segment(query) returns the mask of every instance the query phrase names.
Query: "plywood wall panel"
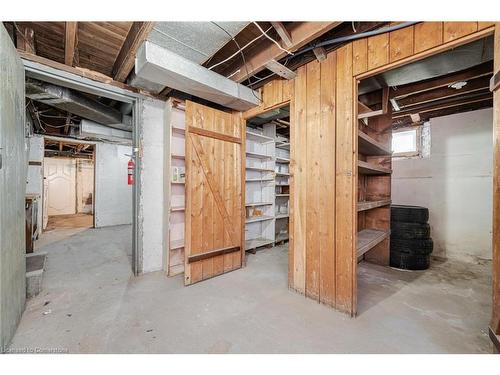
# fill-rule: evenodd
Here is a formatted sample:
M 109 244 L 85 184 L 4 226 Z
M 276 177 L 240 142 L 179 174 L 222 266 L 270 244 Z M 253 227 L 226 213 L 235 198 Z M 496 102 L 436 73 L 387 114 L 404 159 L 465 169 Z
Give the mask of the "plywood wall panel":
M 318 148 L 319 134 L 320 112 L 320 94 L 321 84 L 320 80 L 321 76 L 320 63 L 316 59 L 307 65 L 307 80 L 306 103 L 307 108 L 306 123 L 300 125 L 305 125 L 307 129 L 307 172 L 306 177 L 308 182 L 306 216 L 306 241 L 308 250 L 306 254 L 306 296 L 319 300 L 319 225 L 319 187 L 322 183 L 319 171 L 319 166 L 322 150 Z
M 303 66 L 297 69 L 297 77 L 295 78 L 293 114 L 293 121 L 291 125 L 291 147 L 290 180 L 293 187 L 292 194 L 290 198 L 291 210 L 291 218 L 290 223 L 292 233 L 290 239 L 290 247 L 293 252 L 293 264 L 289 264 L 289 267 L 293 267 L 293 282 L 291 287 L 300 293 L 305 293 L 305 282 L 306 244 L 306 234 L 307 180 L 307 130 L 306 125 L 307 106 L 306 102 L 307 98 L 307 67 Z
M 352 43 L 337 50 L 336 93 L 336 161 L 335 165 L 336 181 L 336 200 L 335 204 L 336 210 L 336 231 L 335 235 L 336 251 L 336 309 L 353 314 L 355 310 L 353 298 L 355 288 L 356 274 L 354 259 L 354 235 L 355 225 L 354 220 L 355 200 L 354 196 L 355 186 L 355 138 L 355 122 L 353 118 L 353 95 L 354 87 L 352 59 Z M 378 42 L 372 46 L 383 44 Z M 369 68 L 370 66 L 370 54 L 369 56 Z M 370 41 L 368 43 L 370 50 Z
M 424 51 L 442 44 L 443 42 L 443 22 L 424 22 L 414 25 L 414 52 L 416 53 Z
M 393 62 L 409 56 L 413 54 L 414 50 L 414 30 L 413 26 L 408 27 L 390 32 L 389 36 L 390 42 L 389 40 L 390 46 L 389 61 Z
M 443 33 L 443 42 L 448 42 L 470 34 L 477 31 L 477 22 L 444 22 Z
M 353 47 L 353 74 L 355 75 L 366 72 L 368 69 L 368 49 L 367 38 L 363 38 L 355 41 L 352 43 Z
M 335 182 L 335 174 L 331 169 L 335 165 L 336 131 L 335 106 L 336 94 L 336 51 L 328 55 L 326 60 L 321 63 L 321 98 L 318 148 L 323 154 L 319 161 L 319 173 L 321 184 L 319 188 L 319 221 L 318 225 L 319 231 L 319 272 L 320 276 L 319 285 L 320 302 L 335 307 L 335 230 L 335 197 L 336 193 Z
M 385 33 L 379 35 L 368 38 L 368 57 L 367 61 L 368 70 L 374 69 L 389 63 L 389 33 Z M 349 64 L 352 65 L 352 60 Z M 352 44 L 350 48 L 352 49 Z

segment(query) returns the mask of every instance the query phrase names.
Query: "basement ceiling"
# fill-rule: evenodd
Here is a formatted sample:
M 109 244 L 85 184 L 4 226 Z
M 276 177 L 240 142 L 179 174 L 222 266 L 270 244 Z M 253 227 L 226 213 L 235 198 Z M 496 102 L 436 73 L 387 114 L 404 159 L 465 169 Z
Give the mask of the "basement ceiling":
M 173 52 L 183 57 L 199 64 L 203 63 L 216 53 L 222 47 L 231 40 L 228 34 L 221 29 L 221 27 L 233 36 L 237 35 L 250 22 L 158 22 L 153 29 L 147 38 L 147 40 Z
M 364 80 L 360 83 L 358 91 L 360 95 L 375 91 L 387 86 L 394 87 L 429 79 L 456 72 L 476 66 L 493 59 L 493 37 L 491 36 L 462 46 L 424 59 L 380 74 L 376 76 Z

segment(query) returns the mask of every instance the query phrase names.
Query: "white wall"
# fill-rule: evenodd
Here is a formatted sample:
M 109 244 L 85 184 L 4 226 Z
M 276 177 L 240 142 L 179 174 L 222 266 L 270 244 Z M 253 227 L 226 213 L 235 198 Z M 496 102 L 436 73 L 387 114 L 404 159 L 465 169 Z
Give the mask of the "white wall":
M 170 107 L 170 101 L 166 102 L 146 99 L 143 101 L 142 122 L 139 132 L 141 151 L 140 189 L 141 193 L 139 203 L 138 221 L 139 225 L 139 246 L 142 250 L 142 268 L 141 272 L 146 273 L 165 269 L 166 246 L 168 237 L 167 213 L 168 205 L 168 179 L 167 158 L 169 151 L 169 137 L 170 131 L 166 125 L 166 118 L 170 112 L 166 109 Z
M 96 143 L 96 158 L 95 177 L 96 181 L 95 202 L 95 221 L 96 227 L 100 227 L 127 224 L 132 224 L 132 186 L 127 184 L 127 165 L 130 158 L 132 151 L 131 146 L 127 146 L 108 143 Z
M 408 204 L 428 207 L 430 214 L 431 235 L 434 241 L 434 255 L 465 260 L 469 260 L 473 257 L 492 259 L 492 113 L 492 109 L 481 110 L 431 119 L 431 158 L 393 160 L 392 191 L 393 204 Z
M 44 149 L 44 140 L 43 136 L 35 135 L 28 139 L 29 143 L 29 156 L 28 161 L 30 162 L 41 163 L 41 165 L 28 165 L 27 183 L 26 192 L 28 194 L 36 194 L 39 196 L 38 201 L 37 228 L 38 235 L 42 230 L 42 219 L 43 212 L 42 208 L 43 196 L 43 171 Z

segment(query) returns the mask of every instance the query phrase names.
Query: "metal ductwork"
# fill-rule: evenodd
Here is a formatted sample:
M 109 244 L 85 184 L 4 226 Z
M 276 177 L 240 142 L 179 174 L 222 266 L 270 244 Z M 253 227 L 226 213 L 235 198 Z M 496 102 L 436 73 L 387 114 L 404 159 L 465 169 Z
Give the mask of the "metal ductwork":
M 118 110 L 71 89 L 34 80 L 28 79 L 26 82 L 26 97 L 36 101 L 68 112 L 83 118 L 114 128 L 127 131 L 132 131 L 132 120 L 131 116 L 124 115 Z
M 244 111 L 259 105 L 260 101 L 260 94 L 243 85 L 237 83 L 221 75 L 207 69 L 189 60 L 151 42 L 145 42 L 140 48 L 136 56 L 135 69 L 136 76 L 158 84 L 162 84 L 169 87 L 207 100 L 235 110 Z
M 85 120 L 82 120 L 78 129 L 75 129 L 72 135 L 80 139 L 88 139 L 102 141 L 106 141 L 123 143 L 130 144 L 132 141 L 132 133 L 127 131 L 111 128 L 111 127 L 102 125 L 95 122 L 83 119 Z
M 249 24 L 249 22 L 219 22 L 199 21 L 197 22 L 156 22 L 153 29 L 147 37 L 147 41 L 173 52 L 195 63 L 201 65 L 208 60 L 219 50 L 225 45 L 231 41 L 230 35 L 235 36 Z M 141 78 L 132 73 L 128 82 L 130 85 L 144 89 L 152 93 L 160 93 L 165 87 L 165 85 L 152 82 Z

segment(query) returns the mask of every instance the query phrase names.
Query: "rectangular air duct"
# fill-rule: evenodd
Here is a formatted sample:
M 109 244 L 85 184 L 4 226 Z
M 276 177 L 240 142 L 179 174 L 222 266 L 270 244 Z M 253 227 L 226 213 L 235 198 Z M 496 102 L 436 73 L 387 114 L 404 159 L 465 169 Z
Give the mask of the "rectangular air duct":
M 140 48 L 136 56 L 135 71 L 136 76 L 158 84 L 162 84 L 169 87 L 207 100 L 238 111 L 245 111 L 260 104 L 260 94 L 243 85 L 237 83 L 221 75 L 207 69 L 162 47 L 146 41 Z
M 118 110 L 81 93 L 68 88 L 29 79 L 26 82 L 26 97 L 70 113 L 89 120 L 118 129 L 128 131 L 132 131 L 132 125 L 131 116 L 124 115 Z
M 132 140 L 132 133 L 127 131 L 116 129 L 106 126 L 85 119 L 81 121 L 79 129 L 76 134 L 77 138 L 84 139 L 102 140 L 107 141 L 125 143 L 129 144 Z

